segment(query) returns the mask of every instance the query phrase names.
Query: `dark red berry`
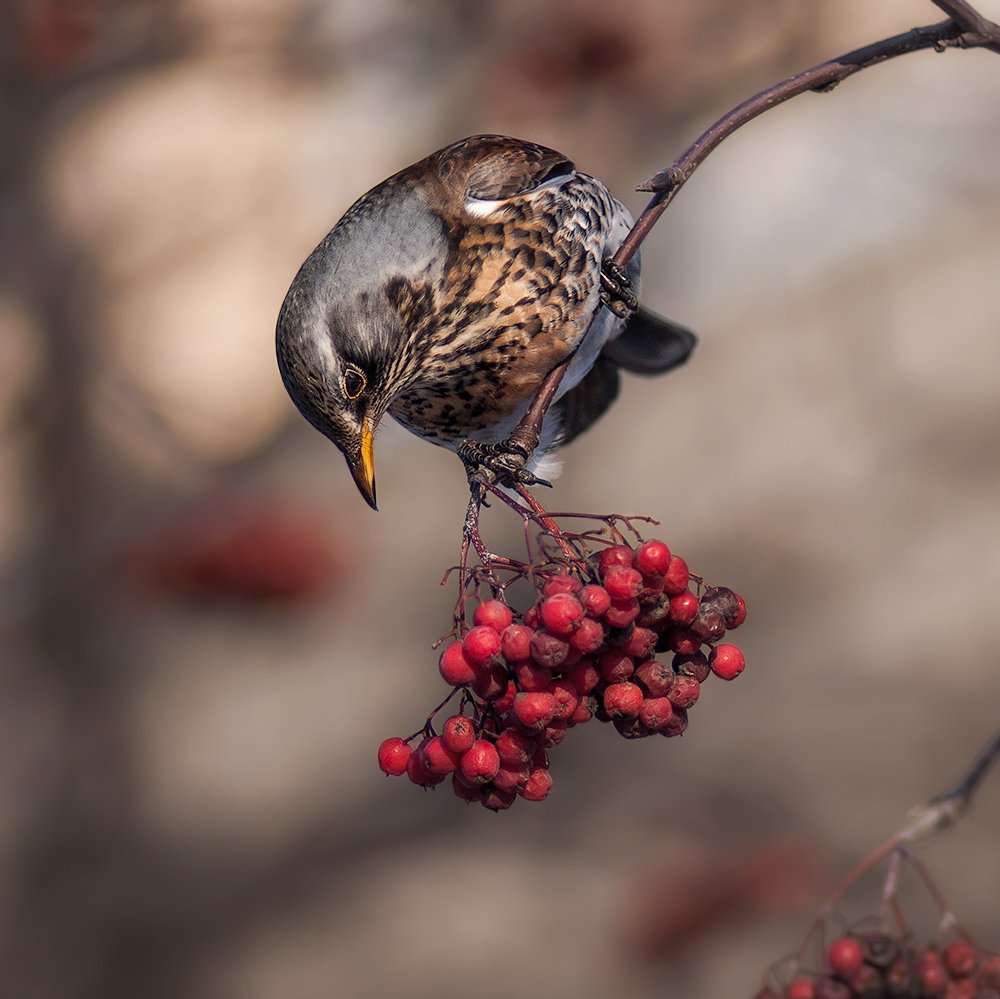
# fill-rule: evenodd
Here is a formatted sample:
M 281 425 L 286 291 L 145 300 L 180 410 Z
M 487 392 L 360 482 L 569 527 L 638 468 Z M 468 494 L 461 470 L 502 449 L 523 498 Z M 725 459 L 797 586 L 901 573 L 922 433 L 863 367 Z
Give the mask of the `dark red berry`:
M 603 577 L 614 566 L 630 567 L 632 563 L 632 549 L 626 546 L 616 546 L 604 550 L 600 554 L 598 561 L 598 566 L 599 574 Z
M 564 740 L 568 728 L 568 724 L 567 720 L 555 719 L 537 734 L 540 747 L 544 749 L 551 749 L 558 745 Z
M 549 793 L 553 784 L 551 776 L 547 769 L 539 767 L 531 771 L 529 778 L 519 793 L 525 800 L 534 801 L 542 801 Z
M 481 798 L 481 787 L 478 785 L 471 785 L 462 778 L 460 772 L 456 771 L 452 776 L 452 787 L 456 796 L 467 801 L 474 801 L 479 802 Z
M 474 724 L 471 719 L 463 715 L 456 715 L 447 719 L 442 727 L 441 738 L 446 748 L 452 753 L 461 754 L 471 748 L 476 736 Z
M 570 726 L 580 725 L 586 723 L 593 717 L 595 705 L 595 699 L 590 695 L 581 697 L 574 712 L 567 721 Z
M 656 660 L 651 660 L 641 664 L 635 671 L 635 679 L 651 698 L 657 698 L 666 697 L 673 688 L 675 675 L 672 669 L 665 664 Z
M 636 626 L 626 643 L 617 646 L 621 651 L 630 656 L 638 662 L 649 658 L 653 653 L 657 639 L 656 633 L 649 629 Z
M 602 654 L 598 660 L 601 677 L 608 683 L 616 683 L 630 678 L 635 670 L 635 663 L 631 657 L 617 649 L 611 649 Z
M 484 784 L 490 781 L 500 768 L 500 758 L 496 747 L 490 742 L 484 739 L 479 739 L 460 758 L 459 767 L 463 777 L 467 782 Z
M 549 577 L 545 582 L 542 589 L 542 593 L 544 597 L 550 597 L 559 594 L 576 594 L 581 590 L 582 585 L 578 579 L 566 573 L 561 573 Z
M 439 670 L 445 682 L 452 686 L 468 685 L 475 680 L 477 674 L 474 666 L 466 656 L 461 642 L 455 642 L 444 648 L 439 661 Z
M 493 778 L 492 782 L 495 787 L 507 793 L 517 793 L 524 785 L 528 779 L 530 772 L 528 765 L 515 768 L 508 768 L 502 765 Z
M 650 540 L 640 545 L 633 554 L 632 565 L 644 576 L 662 576 L 666 573 L 672 553 L 664 542 L 657 540 Z
M 813 996 L 817 999 L 851 999 L 851 990 L 847 984 L 829 976 L 821 976 L 813 982 Z
M 442 782 L 446 775 L 433 773 L 427 768 L 423 753 L 419 750 L 412 753 L 408 761 L 406 771 L 408 777 L 412 783 L 425 787 L 432 787 Z
M 483 602 L 475 610 L 473 618 L 475 626 L 488 626 L 500 633 L 511 624 L 513 619 L 512 614 L 508 606 L 501 601 L 493 599 Z
M 926 952 L 918 958 L 917 973 L 924 992 L 929 996 L 943 995 L 949 981 L 948 973 L 939 957 L 934 952 Z
M 531 640 L 531 656 L 535 663 L 547 669 L 556 669 L 566 661 L 570 650 L 568 643 L 563 639 L 544 630 L 540 630 L 535 632 Z
M 515 697 L 518 691 L 515 684 L 512 680 L 507 683 L 506 690 L 498 697 L 493 702 L 493 708 L 498 715 L 503 715 L 512 709 Z
M 556 701 L 556 708 L 554 716 L 555 720 L 568 720 L 575 710 L 579 702 L 579 694 L 571 682 L 565 679 L 560 679 L 551 682 L 548 688 L 549 692 L 553 695 Z
M 680 736 L 685 732 L 688 725 L 688 717 L 687 710 L 674 706 L 673 714 L 667 724 L 659 730 L 662 735 L 669 737 Z
M 530 658 L 531 653 L 530 643 L 535 631 L 525 625 L 511 624 L 501 632 L 501 651 L 505 659 L 510 663 L 522 662 Z
M 655 602 L 644 606 L 640 601 L 641 610 L 635 621 L 637 626 L 653 629 L 659 633 L 670 619 L 670 603 L 667 597 L 661 595 Z
M 508 768 L 515 769 L 527 763 L 538 746 L 533 738 L 513 728 L 507 728 L 502 731 L 496 740 L 496 747 L 503 766 Z
M 604 616 L 605 622 L 612 628 L 624 628 L 633 623 L 640 613 L 640 606 L 637 599 L 630 600 L 613 600 Z
M 672 685 L 666 695 L 675 708 L 687 709 L 694 705 L 698 699 L 700 692 L 700 683 L 692 677 L 683 675 L 675 675 Z
M 608 715 L 612 718 L 633 718 L 637 717 L 643 702 L 643 694 L 641 688 L 634 684 L 627 681 L 610 684 L 605 690 L 603 696 L 603 705 Z
M 692 634 L 688 629 L 678 626 L 674 626 L 667 631 L 665 635 L 666 646 L 676 653 L 686 655 L 691 655 L 699 651 L 702 643 L 700 639 Z
M 514 676 L 516 685 L 519 691 L 541 691 L 548 690 L 553 678 L 552 671 L 537 665 L 533 661 L 519 663 L 514 669 Z
M 982 995 L 975 981 L 969 978 L 957 979 L 949 983 L 945 991 L 945 999 L 981 999 Z
M 481 804 L 486 808 L 496 812 L 509 808 L 516 799 L 516 794 L 511 792 L 504 791 L 494 785 L 490 785 L 482 790 L 480 798 Z
M 553 695 L 547 692 L 531 692 L 529 693 L 519 693 L 515 698 L 513 712 L 518 722 L 529 732 L 539 732 L 547 726 L 554 718 L 556 709 L 556 701 Z
M 725 633 L 725 620 L 721 613 L 702 602 L 699 607 L 698 614 L 688 627 L 692 634 L 703 642 L 718 641 Z
M 535 630 L 541 626 L 541 621 L 540 617 L 539 604 L 535 604 L 523 614 L 523 624 L 533 630 Z
M 721 644 L 713 648 L 708 658 L 708 664 L 715 675 L 724 680 L 732 680 L 742 672 L 745 667 L 745 659 L 743 653 L 737 646 L 729 644 Z
M 383 772 L 392 776 L 399 776 L 406 773 L 407 767 L 412 751 L 408 744 L 402 739 L 398 737 L 392 737 L 383 741 L 379 747 L 378 754 L 379 765 Z
M 568 593 L 556 593 L 543 601 L 540 607 L 540 613 L 543 624 L 547 630 L 556 635 L 567 636 L 576 630 L 585 615 L 584 607 L 576 597 Z
M 606 611 L 610 605 L 611 599 L 606 589 L 602 586 L 588 584 L 582 588 L 577 596 L 589 617 L 600 618 Z
M 642 575 L 636 570 L 627 566 L 614 565 L 606 573 L 604 579 L 604 586 L 613 602 L 618 601 L 624 601 L 636 599 L 642 591 L 644 586 Z
M 579 694 L 587 694 L 594 690 L 601 678 L 600 672 L 591 660 L 585 659 L 564 673 L 564 678 L 572 684 Z
M 671 596 L 679 594 L 687 589 L 690 578 L 688 566 L 684 559 L 676 555 L 672 555 L 669 562 L 664 578 L 663 588 L 665 593 Z
M 728 629 L 734 629 L 739 627 L 746 619 L 746 604 L 744 598 L 738 594 L 734 594 L 737 604 L 737 611 L 731 618 L 727 618 L 726 622 Z
M 667 697 L 645 698 L 640 708 L 638 717 L 641 723 L 648 728 L 655 731 L 665 727 L 669 722 L 673 714 L 673 706 Z
M 685 591 L 670 598 L 669 605 L 669 613 L 671 620 L 680 625 L 688 625 L 696 618 L 699 607 L 699 598 L 689 591 Z
M 850 978 L 864 964 L 864 950 L 861 944 L 853 937 L 840 937 L 833 941 L 827 949 L 827 964 L 833 973 L 844 978 Z
M 481 698 L 488 701 L 497 701 L 507 690 L 509 679 L 506 669 L 501 663 L 495 662 L 479 670 L 471 686 L 475 693 Z
M 421 749 L 423 768 L 431 774 L 445 776 L 455 771 L 460 754 L 455 754 L 448 749 L 439 736 L 434 736 L 425 742 Z
M 569 636 L 568 640 L 570 647 L 584 654 L 589 654 L 597 651 L 603 645 L 605 638 L 604 627 L 600 622 L 589 617 L 585 617 L 574 632 Z

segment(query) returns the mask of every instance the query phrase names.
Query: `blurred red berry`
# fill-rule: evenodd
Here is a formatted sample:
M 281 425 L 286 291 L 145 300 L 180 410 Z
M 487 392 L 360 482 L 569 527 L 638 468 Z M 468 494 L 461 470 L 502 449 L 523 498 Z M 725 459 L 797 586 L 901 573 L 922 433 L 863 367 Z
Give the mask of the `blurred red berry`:
M 572 684 L 579 694 L 587 694 L 594 690 L 601 678 L 600 672 L 591 660 L 587 659 L 575 665 L 563 675 Z
M 493 701 L 493 707 L 497 714 L 501 716 L 512 709 L 517 692 L 516 684 L 512 681 L 508 681 L 506 689 L 502 694 Z
M 460 772 L 456 771 L 452 776 L 452 787 L 456 796 L 467 801 L 472 801 L 479 802 L 481 799 L 481 787 L 478 785 L 472 785 L 466 782 L 461 776 Z
M 493 786 L 506 793 L 515 794 L 522 788 L 527 781 L 531 771 L 526 763 L 522 767 L 508 768 L 502 765 L 492 780 Z
M 813 981 L 810 979 L 800 978 L 792 981 L 785 989 L 785 999 L 814 999 Z
M 833 941 L 827 949 L 827 962 L 830 969 L 833 973 L 844 978 L 849 978 L 864 964 L 864 951 L 862 946 L 854 937 L 840 937 Z
M 950 975 L 955 978 L 963 978 L 971 975 L 978 965 L 978 952 L 972 944 L 965 940 L 956 940 L 947 946 L 942 953 L 942 960 Z
M 423 753 L 419 750 L 412 753 L 408 761 L 406 771 L 408 777 L 412 783 L 425 787 L 434 787 L 445 779 L 445 774 L 435 774 L 427 768 Z
M 399 776 L 405 773 L 412 751 L 408 744 L 402 739 L 398 737 L 392 737 L 383 741 L 379 747 L 378 754 L 379 767 L 388 775 Z
M 847 984 L 828 976 L 821 976 L 813 982 L 813 996 L 817 999 L 851 999 L 851 989 Z

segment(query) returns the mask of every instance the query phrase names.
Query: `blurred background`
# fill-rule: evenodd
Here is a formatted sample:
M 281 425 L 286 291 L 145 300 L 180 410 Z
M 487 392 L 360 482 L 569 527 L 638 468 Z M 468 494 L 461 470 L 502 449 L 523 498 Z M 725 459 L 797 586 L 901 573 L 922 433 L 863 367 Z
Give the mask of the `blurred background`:
M 0 992 L 3 996 L 288 999 L 337 996 L 740 996 L 754 993 L 762 968 L 795 948 L 832 880 L 898 825 L 909 807 L 951 784 L 997 725 L 998 452 L 1000 345 L 1000 59 L 984 51 L 915 54 L 860 74 L 829 95 L 804 95 L 732 136 L 696 174 L 644 245 L 644 301 L 701 333 L 692 363 L 666 380 L 629 379 L 617 407 L 570 449 L 550 507 L 653 514 L 660 534 L 710 580 L 745 593 L 751 614 L 739 637 L 751 665 L 736 684 L 710 683 L 683 740 L 626 743 L 595 723 L 555 754 L 551 798 L 496 815 L 379 775 L 374 752 L 382 737 L 412 732 L 444 692 L 430 644 L 448 628 L 454 592 L 436 584 L 457 555 L 466 484 L 456 458 L 389 426 L 377 440 L 380 512 L 365 507 L 337 452 L 292 410 L 273 363 L 273 321 L 295 269 L 354 199 L 389 174 L 464 134 L 498 130 L 558 147 L 640 211 L 635 185 L 672 160 L 716 116 L 769 83 L 839 52 L 941 17 L 919 0 L 718 0 L 469 4 L 445 0 L 12 0 L 0 12 L 0 226 Z M 923 851 L 954 909 L 984 942 L 1000 948 L 1000 778 L 993 774 L 968 820 Z M 484 524 L 495 550 L 517 551 L 519 527 L 498 510 Z M 844 907 L 845 920 L 875 910 L 880 885 L 872 879 Z M 914 922 L 930 933 L 934 915 L 913 896 Z

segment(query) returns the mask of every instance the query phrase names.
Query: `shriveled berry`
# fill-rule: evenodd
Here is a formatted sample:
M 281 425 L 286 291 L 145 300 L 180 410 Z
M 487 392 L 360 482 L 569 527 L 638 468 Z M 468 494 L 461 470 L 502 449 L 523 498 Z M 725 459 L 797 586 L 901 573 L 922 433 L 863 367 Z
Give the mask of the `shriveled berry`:
M 476 736 L 473 720 L 463 715 L 456 715 L 447 719 L 442 727 L 441 738 L 446 748 L 453 753 L 461 754 L 471 748 Z
M 625 566 L 615 565 L 608 570 L 604 577 L 604 586 L 613 602 L 637 599 L 644 587 L 642 576 L 637 570 Z
M 652 656 L 658 636 L 650 629 L 637 626 L 632 629 L 631 635 L 625 643 L 619 646 L 620 650 L 629 655 L 638 662 L 645 660 Z
M 670 600 L 661 594 L 654 603 L 644 604 L 640 601 L 640 613 L 635 620 L 635 625 L 652 629 L 660 633 L 670 619 Z
M 575 577 L 566 573 L 561 573 L 549 577 L 545 582 L 542 589 L 542 593 L 544 597 L 550 597 L 559 594 L 576 594 L 581 590 L 582 586 L 581 582 Z
M 519 793 L 523 799 L 531 801 L 540 801 L 545 799 L 553 786 L 553 781 L 551 775 L 547 769 L 539 767 L 532 770 L 527 781 Z
M 674 706 L 673 714 L 667 724 L 658 731 L 663 735 L 669 737 L 680 736 L 685 732 L 688 725 L 688 717 L 687 710 Z
M 565 640 L 544 630 L 540 630 L 535 632 L 531 640 L 531 657 L 537 665 L 550 669 L 556 669 L 566 661 L 569 653 L 569 645 Z
M 617 649 L 611 649 L 601 654 L 598 660 L 598 664 L 601 676 L 607 683 L 614 683 L 629 679 L 635 671 L 635 664 L 633 659 L 625 653 Z
M 579 701 L 579 694 L 571 682 L 565 679 L 559 679 L 551 682 L 548 688 L 556 700 L 556 708 L 554 716 L 555 720 L 566 720 L 573 714 Z
M 600 618 L 606 611 L 610 605 L 611 599 L 606 589 L 602 586 L 594 584 L 588 584 L 582 588 L 577 597 L 583 606 L 587 615 L 593 618 Z
M 672 668 L 663 663 L 656 660 L 651 660 L 641 664 L 635 671 L 635 679 L 650 697 L 655 698 L 666 697 L 673 688 L 675 676 Z
M 530 774 L 530 770 L 527 764 L 516 768 L 507 768 L 502 765 L 493 778 L 492 782 L 495 787 L 507 793 L 517 793 L 525 784 Z
M 521 624 L 511 624 L 501 632 L 501 652 L 505 659 L 510 663 L 522 662 L 530 658 L 531 654 L 530 643 L 534 633 L 533 629 Z
M 725 620 L 721 613 L 702 602 L 699 607 L 697 615 L 688 627 L 692 634 L 703 642 L 711 642 L 720 639 L 725 633 Z
M 638 717 L 630 718 L 616 718 L 610 719 L 616 731 L 624 738 L 631 740 L 646 738 L 655 734 L 654 730 L 650 729 L 642 723 Z
M 737 646 L 729 644 L 721 644 L 713 648 L 708 658 L 708 664 L 715 675 L 725 680 L 732 680 L 742 672 L 746 665 L 743 653 Z
M 669 722 L 673 714 L 673 707 L 668 697 L 645 698 L 640 708 L 638 717 L 641 723 L 648 728 L 655 731 L 665 727 Z
M 694 705 L 698 699 L 700 692 L 700 683 L 692 677 L 683 675 L 675 675 L 672 685 L 666 695 L 675 708 L 687 709 Z
M 672 554 L 664 578 L 663 588 L 665 593 L 672 596 L 682 593 L 688 586 L 690 579 L 690 573 L 686 561 L 678 555 Z
M 551 749 L 558 745 L 564 740 L 568 728 L 568 724 L 567 720 L 555 719 L 538 733 L 539 746 L 544 749 Z
M 586 616 L 579 624 L 577 628 L 568 638 L 570 647 L 584 654 L 589 654 L 597 651 L 604 644 L 605 632 L 603 625 L 599 621 Z
M 455 754 L 447 748 L 440 736 L 434 736 L 425 742 L 421 749 L 424 769 L 433 774 L 445 776 L 455 771 L 460 754 Z
M 942 961 L 951 976 L 957 978 L 967 977 L 976 969 L 978 962 L 978 954 L 976 948 L 966 940 L 956 940 L 947 946 L 942 953 Z
M 662 576 L 666 573 L 671 556 L 671 552 L 665 543 L 659 540 L 651 540 L 643 543 L 633 552 L 632 565 L 644 576 Z
M 614 546 L 601 551 L 598 561 L 598 571 L 603 578 L 613 566 L 631 567 L 632 562 L 632 549 L 626 546 Z
M 463 777 L 467 782 L 483 784 L 488 783 L 495 775 L 500 767 L 500 759 L 498 751 L 492 743 L 484 739 L 478 739 L 460 758 L 459 767 Z
M 399 776 L 406 773 L 408 762 L 412 753 L 410 746 L 402 739 L 398 737 L 391 737 L 381 743 L 378 750 L 378 758 L 379 766 L 386 775 Z
M 527 763 L 538 746 L 533 738 L 516 729 L 506 728 L 499 735 L 495 744 L 503 766 L 508 768 L 515 769 Z
M 610 684 L 605 690 L 603 696 L 603 705 L 608 715 L 612 718 L 636 718 L 643 702 L 643 694 L 641 688 L 634 684 L 627 681 Z
M 486 808 L 496 812 L 509 808 L 516 799 L 516 794 L 502 790 L 494 785 L 490 785 L 482 790 L 480 798 L 481 804 Z
M 467 657 L 464 651 L 463 643 L 455 642 L 444 648 L 439 661 L 439 670 L 445 682 L 452 686 L 468 685 L 476 679 L 477 672 L 474 666 Z
M 553 678 L 552 670 L 539 666 L 533 662 L 518 663 L 514 670 L 515 682 L 519 691 L 533 691 L 548 690 Z
M 503 696 L 508 686 L 509 679 L 506 668 L 499 662 L 495 662 L 480 669 L 471 686 L 475 693 L 481 698 L 488 701 L 495 701 Z
M 671 597 L 669 601 L 669 615 L 672 621 L 680 625 L 687 625 L 694 621 L 698 613 L 700 603 L 698 597 L 686 589 L 681 593 Z
M 687 655 L 678 654 L 672 657 L 672 669 L 678 673 L 691 676 L 700 682 L 704 682 L 711 672 L 707 658 L 702 652 Z
M 640 606 L 637 599 L 629 600 L 613 600 L 604 615 L 604 620 L 610 628 L 616 629 L 625 628 L 634 622 L 640 613 Z
M 475 666 L 483 666 L 500 653 L 501 645 L 499 633 L 491 627 L 485 626 L 474 626 L 465 636 L 463 640 L 463 650 L 468 661 Z
M 567 636 L 576 630 L 585 615 L 584 608 L 578 599 L 570 593 L 556 593 L 543 601 L 540 607 L 540 613 L 544 627 L 553 634 Z
M 827 964 L 833 973 L 846 979 L 851 977 L 864 964 L 864 949 L 857 939 L 850 937 L 841 937 L 834 940 L 827 948 Z
M 555 697 L 549 692 L 531 692 L 529 693 L 519 693 L 515 698 L 513 712 L 518 722 L 529 732 L 539 732 L 547 726 L 554 718 L 556 707 Z
M 512 623 L 513 617 L 509 607 L 500 600 L 492 599 L 479 604 L 474 613 L 473 618 L 475 626 L 488 626 L 500 633 Z
M 564 673 L 564 678 L 572 684 L 579 694 L 584 695 L 594 690 L 601 678 L 600 672 L 591 660 L 585 659 Z

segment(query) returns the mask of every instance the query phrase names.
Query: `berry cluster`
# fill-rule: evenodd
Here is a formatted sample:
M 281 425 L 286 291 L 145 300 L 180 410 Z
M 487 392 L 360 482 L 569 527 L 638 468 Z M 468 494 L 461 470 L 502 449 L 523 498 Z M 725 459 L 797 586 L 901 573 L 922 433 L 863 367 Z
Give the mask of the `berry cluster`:
M 996 999 L 1000 994 L 1000 957 L 986 954 L 966 939 L 958 939 L 942 948 L 933 945 L 919 947 L 908 937 L 881 932 L 858 932 L 845 935 L 833 941 L 826 950 L 824 972 L 818 975 L 796 977 L 782 989 L 766 988 L 755 999 L 906 999 Z
M 555 557 L 548 551 L 542 564 L 518 566 L 517 577 L 529 581 L 535 601 L 521 614 L 506 603 L 505 587 L 490 583 L 494 595 L 475 606 L 471 628 L 466 628 L 463 603 L 452 642 L 442 650 L 438 669 L 455 694 L 461 694 L 461 711 L 446 720 L 438 735 L 429 718 L 424 728 L 409 739 L 389 738 L 379 748 L 379 763 L 385 774 L 407 775 L 413 783 L 430 788 L 450 777 L 456 795 L 497 811 L 511 806 L 517 796 L 535 801 L 544 799 L 552 788 L 548 754 L 565 739 L 568 730 L 597 718 L 628 738 L 682 735 L 702 685 L 711 673 L 728 681 L 741 674 L 746 662 L 738 646 L 721 643 L 726 631 L 741 625 L 747 613 L 743 599 L 729 588 L 707 587 L 663 541 L 652 540 L 630 545 L 619 535 L 616 543 L 592 553 L 593 535 L 578 535 L 572 547 L 561 534 L 562 551 Z

